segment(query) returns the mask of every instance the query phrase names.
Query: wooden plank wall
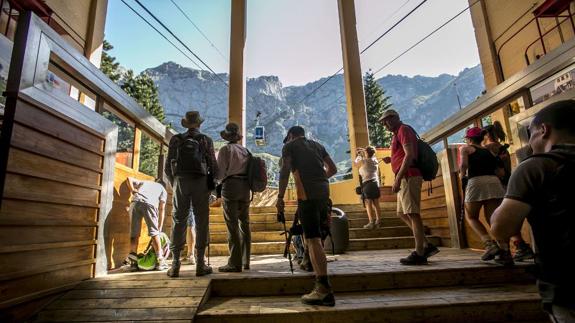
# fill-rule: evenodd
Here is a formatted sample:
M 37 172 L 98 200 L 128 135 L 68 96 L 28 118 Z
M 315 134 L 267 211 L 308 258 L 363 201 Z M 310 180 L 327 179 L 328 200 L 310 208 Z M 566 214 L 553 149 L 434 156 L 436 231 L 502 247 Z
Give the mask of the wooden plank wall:
M 429 234 L 440 237 L 442 242 L 442 246 L 451 247 L 451 239 L 447 211 L 447 204 L 445 194 L 445 189 L 443 183 L 442 169 L 440 167 L 437 176 L 431 183 L 432 185 L 432 190 L 430 194 L 428 192 L 429 182 L 425 181 L 423 182 L 421 194 L 421 214 L 423 223 L 429 230 Z
M 5 188 L 0 213 L 0 308 L 60 290 L 80 281 L 93 277 L 94 271 L 97 228 L 103 169 L 105 138 L 76 125 L 71 121 L 49 110 L 18 99 L 16 105 L 13 132 L 8 157 Z
M 116 163 L 114 177 L 114 198 L 111 210 L 106 221 L 106 251 L 108 262 L 108 268 L 111 269 L 119 267 L 130 251 L 130 226 L 131 220 L 127 209 L 130 203 L 130 194 L 127 185 L 127 178 L 130 177 L 145 180 L 154 181 L 154 178 L 118 163 Z M 171 216 L 172 212 L 172 196 L 171 191 L 168 187 L 168 201 L 166 207 L 166 216 L 164 222 L 163 229 L 170 237 L 172 222 Z M 147 246 L 149 241 L 147 226 L 142 220 L 138 252 L 143 252 Z

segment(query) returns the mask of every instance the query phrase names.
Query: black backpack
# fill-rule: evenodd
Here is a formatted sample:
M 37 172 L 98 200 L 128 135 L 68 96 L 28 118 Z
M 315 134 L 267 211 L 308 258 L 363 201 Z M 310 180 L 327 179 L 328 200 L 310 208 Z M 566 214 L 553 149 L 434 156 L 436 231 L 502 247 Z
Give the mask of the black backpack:
M 175 170 L 174 175 L 208 175 L 208 169 L 206 159 L 205 139 L 204 135 L 198 135 L 194 137 L 185 134 L 180 137 L 181 140 L 177 146 L 175 162 Z
M 422 175 L 423 180 L 427 181 L 431 181 L 435 179 L 437 175 L 439 167 L 439 163 L 437 159 L 437 156 L 429 144 L 422 140 L 415 130 L 411 126 L 407 125 L 417 136 L 417 144 L 418 156 L 415 162 L 415 167 L 419 169 Z

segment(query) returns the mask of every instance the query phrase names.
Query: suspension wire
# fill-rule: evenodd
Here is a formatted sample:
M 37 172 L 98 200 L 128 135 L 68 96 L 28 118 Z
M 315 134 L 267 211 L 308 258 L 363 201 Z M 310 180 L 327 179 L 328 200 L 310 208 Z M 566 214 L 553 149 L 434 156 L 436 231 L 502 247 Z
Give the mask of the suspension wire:
M 410 2 L 413 0 L 407 0 L 391 14 L 389 15 L 380 22 L 377 27 L 374 28 L 369 34 L 366 38 L 371 38 L 371 36 L 375 34 L 377 30 L 378 29 L 382 26 L 383 26 L 400 11 Z
M 454 16 L 449 19 L 437 28 L 415 43 L 407 49 L 387 63 L 375 71 L 373 74 L 374 76 L 390 65 L 417 46 L 430 37 L 438 31 L 457 18 L 476 4 L 480 2 L 480 0 L 476 0 L 476 1 L 464 9 Z
M 127 3 L 123 0 L 121 0 L 126 6 L 138 16 L 147 24 L 153 29 L 162 37 L 168 42 L 183 55 L 191 61 L 197 68 L 201 70 L 201 67 L 194 60 L 178 47 L 161 32 L 154 26 L 144 17 L 132 7 Z
M 394 29 L 402 22 L 411 15 L 423 5 L 423 4 L 429 0 L 423 0 L 413 9 L 405 15 L 397 22 L 389 28 L 368 46 L 359 53 L 362 54 L 365 52 L 390 32 Z M 295 104 L 298 105 L 303 103 L 314 94 L 322 87 L 328 82 L 336 76 L 345 68 L 342 67 L 329 77 L 316 88 Z
M 209 43 L 218 53 L 224 60 L 227 63 L 229 59 L 222 53 L 219 49 L 208 37 L 193 21 L 189 16 L 174 0 L 170 0 L 172 3 L 185 17 L 194 27 Z
M 158 23 L 173 37 L 185 48 L 212 73 L 216 77 L 223 83 L 224 83 L 226 87 L 229 87 L 228 83 L 223 79 L 205 62 L 193 51 L 178 37 L 159 19 L 145 6 L 138 0 L 133 0 L 143 9 Z

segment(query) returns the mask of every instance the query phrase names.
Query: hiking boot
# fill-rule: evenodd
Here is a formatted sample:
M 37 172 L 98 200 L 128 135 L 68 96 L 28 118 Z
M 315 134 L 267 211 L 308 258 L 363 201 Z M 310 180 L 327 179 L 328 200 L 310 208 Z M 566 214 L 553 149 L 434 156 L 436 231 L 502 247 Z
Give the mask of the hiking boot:
M 241 266 L 238 267 L 227 264 L 227 265 L 219 267 L 218 270 L 220 272 L 242 272 L 242 270 Z
M 376 226 L 375 222 L 369 222 L 369 223 L 363 226 L 363 228 L 368 229 L 374 229 Z
M 515 261 L 521 261 L 534 258 L 534 253 L 530 246 L 530 245 L 523 241 L 520 241 L 515 243 L 516 247 L 516 251 L 513 257 L 514 262 Z
M 335 306 L 335 300 L 333 292 L 328 288 L 322 285 L 323 284 L 316 283 L 314 289 L 308 294 L 303 295 L 301 298 L 302 303 L 308 305 L 332 306 Z
M 248 264 L 244 264 L 243 267 L 244 270 L 250 270 L 250 265 Z
M 196 276 L 203 276 L 208 275 L 213 273 L 213 268 L 207 265 L 203 262 L 198 261 L 196 265 Z
M 416 251 L 413 251 L 408 257 L 400 259 L 400 263 L 403 265 L 422 265 L 427 264 L 427 257 L 418 255 Z
M 501 249 L 500 250 L 497 256 L 494 261 L 498 264 L 501 265 L 506 266 L 510 266 L 514 265 L 514 261 L 509 250 L 505 250 Z
M 431 243 L 428 243 L 424 250 L 424 257 L 427 258 L 431 257 L 431 256 L 435 255 L 441 251 L 436 247 L 436 246 Z
M 166 261 L 165 258 L 158 258 L 158 261 L 156 265 L 156 270 L 163 271 L 168 269 L 169 267 L 169 266 Z
M 173 278 L 178 277 L 179 277 L 180 266 L 180 262 L 175 260 L 172 262 L 172 266 L 168 269 L 167 274 L 168 276 Z
M 491 240 L 488 240 L 484 242 L 485 250 L 484 254 L 481 256 L 481 260 L 486 261 L 493 260 L 495 257 L 500 251 L 501 250 L 495 241 Z

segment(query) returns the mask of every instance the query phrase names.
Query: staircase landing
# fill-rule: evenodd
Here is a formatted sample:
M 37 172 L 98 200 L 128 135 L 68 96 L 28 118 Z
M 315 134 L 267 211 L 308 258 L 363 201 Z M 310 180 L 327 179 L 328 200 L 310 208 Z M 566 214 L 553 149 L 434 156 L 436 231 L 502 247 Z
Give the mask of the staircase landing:
M 246 322 L 255 320 L 275 322 L 363 321 L 370 322 L 548 322 L 540 310 L 539 299 L 533 280 L 526 272 L 531 263 L 523 263 L 508 269 L 479 261 L 480 253 L 468 250 L 442 248 L 440 253 L 431 259 L 429 265 L 414 267 L 401 266 L 397 261 L 408 254 L 408 249 L 351 252 L 344 255 L 330 256 L 329 269 L 336 294 L 337 305 L 332 308 L 303 306 L 298 298 L 312 287 L 312 274 L 297 270 L 292 276 L 287 260 L 277 255 L 252 256 L 252 269 L 238 274 L 215 274 L 208 277 L 195 278 L 192 266 L 183 266 L 180 279 L 169 279 L 164 272 L 130 273 L 117 272 L 102 278 L 85 281 L 48 306 L 36 316 L 36 321 L 177 321 L 220 322 Z M 216 267 L 225 263 L 226 257 L 211 257 L 212 266 Z

